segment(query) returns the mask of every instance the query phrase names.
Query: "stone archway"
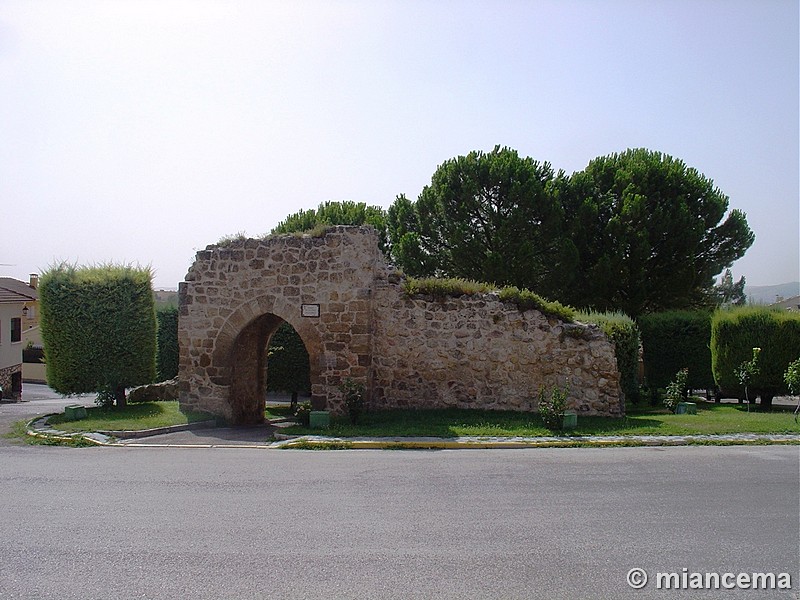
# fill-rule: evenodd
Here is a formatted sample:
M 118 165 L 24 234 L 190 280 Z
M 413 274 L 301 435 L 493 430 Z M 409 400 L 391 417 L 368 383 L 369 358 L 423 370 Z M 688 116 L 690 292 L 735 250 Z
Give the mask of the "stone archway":
M 231 367 L 230 400 L 232 414 L 230 422 L 234 425 L 248 425 L 264 423 L 265 401 L 267 348 L 269 340 L 282 321 L 279 317 L 269 313 L 255 319 L 241 331 L 234 342 L 230 361 Z
M 242 329 L 234 341 L 230 351 L 230 421 L 232 425 L 247 425 L 264 423 L 267 383 L 269 378 L 268 353 L 270 340 L 279 327 L 287 321 L 272 313 L 266 313 L 254 319 Z M 313 380 L 317 378 L 309 373 L 309 379 Z M 309 350 L 304 340 L 303 345 Z
M 566 322 L 535 309 L 523 309 L 493 293 L 441 298 L 407 294 L 401 275 L 385 262 L 373 228 L 336 226 L 319 236 L 278 236 L 260 240 L 238 240 L 202 250 L 179 288 L 179 399 L 183 409 L 210 412 L 233 424 L 258 423 L 263 419 L 267 343 L 283 319 L 298 333 L 309 355 L 312 408 L 342 415 L 346 410 L 340 386 L 349 379 L 364 386 L 369 408 L 434 408 L 455 406 L 515 410 L 533 410 L 541 387 L 570 386 L 570 407 L 588 415 L 620 415 L 625 413 L 613 343 L 595 326 Z
M 316 410 L 343 411 L 339 384 L 347 377 L 355 379 L 369 389 L 368 373 L 371 357 L 372 288 L 376 277 L 385 270 L 377 243 L 377 235 L 372 228 L 336 228 L 322 237 L 279 236 L 262 240 L 238 240 L 227 246 L 211 246 L 197 253 L 197 259 L 179 288 L 180 315 L 179 324 L 179 397 L 182 408 L 212 413 L 231 423 L 259 422 L 261 405 L 253 399 L 263 391 L 266 344 L 282 319 L 294 328 L 308 352 L 312 407 Z
M 225 414 L 227 420 L 233 425 L 245 425 L 258 424 L 264 422 L 266 384 L 268 375 L 267 356 L 270 338 L 282 323 L 286 322 L 293 327 L 302 341 L 309 355 L 309 378 L 313 389 L 320 379 L 320 344 L 315 328 L 291 316 L 284 310 L 275 309 L 275 304 L 282 305 L 278 299 L 263 297 L 256 306 L 250 303 L 241 307 L 231 315 L 217 337 L 214 351 L 211 356 L 209 371 L 219 374 L 215 383 L 228 390 Z M 312 402 L 319 406 L 320 402 L 312 396 Z M 268 307 L 270 311 L 254 315 Z

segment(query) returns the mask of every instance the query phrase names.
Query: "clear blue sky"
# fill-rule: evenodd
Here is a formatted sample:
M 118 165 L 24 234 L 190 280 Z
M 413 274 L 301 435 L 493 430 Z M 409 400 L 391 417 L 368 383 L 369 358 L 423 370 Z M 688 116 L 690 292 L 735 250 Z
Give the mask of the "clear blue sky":
M 399 1 L 96 1 L 0 0 L 0 194 L 4 226 L 0 242 L 0 275 L 22 279 L 60 260 L 82 263 L 125 262 L 153 265 L 156 287 L 177 287 L 198 250 L 230 233 L 265 234 L 288 214 L 329 200 L 355 200 L 388 207 L 400 192 L 415 200 L 439 164 L 455 156 L 501 144 L 570 173 L 584 168 L 591 158 L 642 146 L 678 157 L 713 180 L 730 198 L 730 207 L 745 210 L 757 242 L 732 270 L 755 286 L 799 280 L 798 1 L 781 0 Z

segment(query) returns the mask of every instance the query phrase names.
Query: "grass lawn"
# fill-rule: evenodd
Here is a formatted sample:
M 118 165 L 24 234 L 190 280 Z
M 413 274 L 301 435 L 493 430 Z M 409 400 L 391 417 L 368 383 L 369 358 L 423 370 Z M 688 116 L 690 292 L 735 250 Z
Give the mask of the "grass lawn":
M 55 415 L 49 418 L 50 424 L 61 430 L 71 433 L 105 430 L 127 431 L 142 430 L 174 425 L 179 425 L 212 419 L 208 414 L 199 412 L 185 413 L 181 412 L 177 401 L 170 402 L 147 402 L 130 404 L 122 410 L 116 407 L 106 408 L 95 407 L 87 409 L 88 416 L 84 419 L 75 421 L 67 421 L 64 414 Z
M 286 403 L 275 404 L 271 403 L 267 403 L 266 410 L 266 418 L 270 419 L 292 417 L 293 413 L 290 408 L 290 404 Z
M 395 410 L 365 413 L 357 425 L 352 425 L 347 417 L 334 417 L 328 430 L 312 429 L 298 425 L 282 429 L 283 434 L 321 434 L 340 437 L 375 436 L 430 436 L 450 438 L 461 436 L 521 436 L 532 437 L 554 435 L 542 423 L 536 414 L 501 411 L 448 409 L 444 410 Z M 601 435 L 669 435 L 759 433 L 800 433 L 800 423 L 795 422 L 792 412 L 776 409 L 773 413 L 747 412 L 746 406 L 697 402 L 697 415 L 675 415 L 662 408 L 645 408 L 630 410 L 627 416 L 620 419 L 605 417 L 578 417 L 578 427 L 564 434 L 578 436 Z
M 537 414 L 504 411 L 444 409 L 440 410 L 395 410 L 364 413 L 358 425 L 352 425 L 347 417 L 333 417 L 331 426 L 328 430 L 312 429 L 298 425 L 282 428 L 282 434 L 321 434 L 338 437 L 387 436 L 408 437 L 412 436 L 452 438 L 462 436 L 519 436 L 532 437 L 554 435 L 542 423 Z M 578 428 L 560 435 L 575 436 L 606 435 L 673 435 L 751 433 L 800 433 L 800 423 L 796 423 L 791 411 L 777 408 L 771 413 L 748 411 L 746 405 L 697 402 L 698 413 L 694 415 L 675 415 L 662 408 L 645 407 L 629 409 L 627 416 L 621 419 L 602 417 L 578 417 Z M 115 408 L 87 408 L 88 418 L 77 421 L 66 421 L 63 414 L 50 417 L 50 423 L 60 429 L 71 433 L 104 430 L 140 430 L 195 422 L 213 418 L 204 413 L 182 414 L 177 402 L 148 402 L 132 404 L 122 410 Z M 290 416 L 287 404 L 267 407 L 267 419 Z

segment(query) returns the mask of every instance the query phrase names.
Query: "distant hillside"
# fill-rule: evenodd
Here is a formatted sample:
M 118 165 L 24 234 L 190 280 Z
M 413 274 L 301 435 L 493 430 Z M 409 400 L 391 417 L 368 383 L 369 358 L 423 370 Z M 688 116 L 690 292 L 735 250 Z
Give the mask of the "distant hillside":
M 178 303 L 178 295 L 176 291 L 168 290 L 155 290 L 154 294 L 156 306 L 158 308 L 170 306 L 174 306 L 177 307 Z
M 800 282 L 792 282 L 788 283 L 765 286 L 746 286 L 745 291 L 749 302 L 757 304 L 771 304 L 776 302 L 776 297 L 780 295 L 783 299 L 800 295 Z

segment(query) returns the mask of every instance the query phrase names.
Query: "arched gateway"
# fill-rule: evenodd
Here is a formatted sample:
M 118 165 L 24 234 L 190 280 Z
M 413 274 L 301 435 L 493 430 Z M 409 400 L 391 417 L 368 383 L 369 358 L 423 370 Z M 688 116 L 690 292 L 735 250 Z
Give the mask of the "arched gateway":
M 264 418 L 268 343 L 278 326 L 285 320 L 297 331 L 309 354 L 312 407 L 342 413 L 340 383 L 348 377 L 366 386 L 368 406 L 375 408 L 452 406 L 528 410 L 534 408 L 540 386 L 569 385 L 571 406 L 584 414 L 621 415 L 624 409 L 613 345 L 596 327 L 564 323 L 532 310 L 522 312 L 491 294 L 441 300 L 406 296 L 401 284 L 402 276 L 385 263 L 373 228 L 337 226 L 319 237 L 287 235 L 258 240 L 239 240 L 201 250 L 179 290 L 180 406 L 210 412 L 234 424 L 260 423 Z

